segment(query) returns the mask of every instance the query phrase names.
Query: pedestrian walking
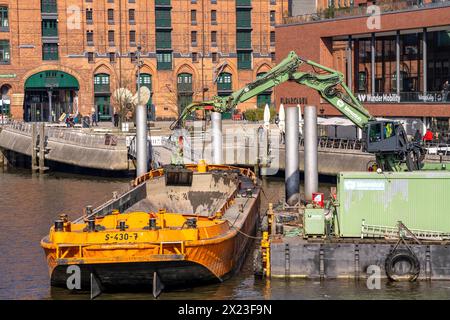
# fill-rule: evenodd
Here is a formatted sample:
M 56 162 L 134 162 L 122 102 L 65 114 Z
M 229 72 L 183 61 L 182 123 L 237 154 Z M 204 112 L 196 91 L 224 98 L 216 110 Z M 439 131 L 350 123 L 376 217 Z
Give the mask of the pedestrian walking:
M 114 127 L 117 127 L 115 128 L 119 127 L 119 115 L 116 111 L 116 114 L 115 112 L 113 116 L 114 118 Z

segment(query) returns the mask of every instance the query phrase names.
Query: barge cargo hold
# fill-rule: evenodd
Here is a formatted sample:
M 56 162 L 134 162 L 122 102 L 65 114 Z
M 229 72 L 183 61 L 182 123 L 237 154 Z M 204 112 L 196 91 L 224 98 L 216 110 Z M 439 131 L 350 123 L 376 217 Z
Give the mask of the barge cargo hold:
M 41 242 L 47 258 L 52 286 L 67 288 L 67 281 L 71 275 L 67 268 L 75 264 L 81 271 L 81 290 L 90 290 L 93 276 L 103 290 L 155 290 L 151 283 L 161 282 L 164 287 L 193 286 L 209 282 L 219 282 L 225 280 L 240 268 L 255 232 L 260 210 L 260 186 L 254 173 L 247 169 L 225 166 L 188 165 L 182 168 L 156 170 L 136 179 L 132 189 L 121 196 L 111 200 L 90 213 L 88 207 L 86 216 L 70 223 L 63 214 L 51 228 L 50 233 Z

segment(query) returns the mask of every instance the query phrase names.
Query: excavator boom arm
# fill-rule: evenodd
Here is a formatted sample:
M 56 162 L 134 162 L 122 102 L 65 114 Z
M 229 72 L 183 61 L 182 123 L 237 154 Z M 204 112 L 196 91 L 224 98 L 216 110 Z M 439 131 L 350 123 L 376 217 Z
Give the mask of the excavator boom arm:
M 185 108 L 178 120 L 172 124 L 171 129 L 181 127 L 188 116 L 193 112 L 199 110 L 208 110 L 221 113 L 228 112 L 236 108 L 238 104 L 246 101 L 276 86 L 285 82 L 295 82 L 299 84 L 307 86 L 318 91 L 321 96 L 346 116 L 361 129 L 373 118 L 354 96 L 344 83 L 343 75 L 335 70 L 326 67 L 309 60 L 301 59 L 295 52 L 291 52 L 287 57 L 271 70 L 253 82 L 234 92 L 229 97 L 221 97 L 217 96 L 208 101 L 194 102 Z M 315 70 L 319 69 L 322 73 L 312 72 L 301 72 L 296 70 L 303 64 L 309 65 Z

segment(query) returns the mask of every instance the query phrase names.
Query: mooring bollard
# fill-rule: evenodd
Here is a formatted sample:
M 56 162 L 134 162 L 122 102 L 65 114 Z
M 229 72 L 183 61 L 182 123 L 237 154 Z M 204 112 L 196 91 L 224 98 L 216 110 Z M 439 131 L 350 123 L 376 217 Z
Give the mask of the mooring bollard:
M 286 121 L 285 154 L 285 181 L 286 203 L 291 206 L 294 206 L 298 204 L 300 200 L 300 187 L 299 164 L 299 133 L 298 126 L 299 117 L 298 115 L 299 109 L 295 107 L 289 107 L 285 109 L 286 115 Z
M 222 129 L 222 114 L 217 112 L 211 112 L 212 140 L 213 162 L 213 164 L 219 165 L 223 164 L 223 160 Z
M 318 191 L 318 151 L 317 128 L 317 110 L 315 106 L 306 106 L 304 112 L 304 135 L 305 145 L 304 149 L 305 161 L 305 170 L 304 174 L 305 178 L 305 200 L 312 200 L 312 194 Z

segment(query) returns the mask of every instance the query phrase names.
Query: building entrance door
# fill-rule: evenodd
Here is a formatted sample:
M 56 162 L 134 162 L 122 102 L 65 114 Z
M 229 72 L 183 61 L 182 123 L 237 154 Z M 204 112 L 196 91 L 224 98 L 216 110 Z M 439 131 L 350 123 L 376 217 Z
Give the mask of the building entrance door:
M 24 112 L 24 120 L 34 122 L 58 121 L 63 113 L 72 114 L 78 112 L 78 107 L 75 102 L 78 95 L 79 85 L 77 80 L 72 76 L 66 73 L 59 71 L 45 71 L 33 75 L 26 80 L 25 85 Z
M 110 102 L 110 96 L 95 96 L 95 106 L 99 121 L 112 121 L 111 109 Z

